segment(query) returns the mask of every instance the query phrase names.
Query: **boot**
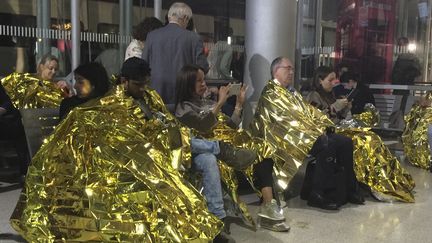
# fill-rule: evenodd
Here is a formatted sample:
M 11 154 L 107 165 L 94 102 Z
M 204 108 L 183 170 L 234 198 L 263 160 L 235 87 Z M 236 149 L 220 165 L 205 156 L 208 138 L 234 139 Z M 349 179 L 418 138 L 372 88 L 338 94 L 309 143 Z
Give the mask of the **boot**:
M 227 164 L 229 166 L 235 169 L 236 170 L 243 170 L 245 169 L 255 161 L 256 157 L 256 153 L 253 151 L 248 149 L 238 148 L 235 147 L 230 144 L 229 144 L 222 141 L 219 142 L 220 152 L 216 157 Z

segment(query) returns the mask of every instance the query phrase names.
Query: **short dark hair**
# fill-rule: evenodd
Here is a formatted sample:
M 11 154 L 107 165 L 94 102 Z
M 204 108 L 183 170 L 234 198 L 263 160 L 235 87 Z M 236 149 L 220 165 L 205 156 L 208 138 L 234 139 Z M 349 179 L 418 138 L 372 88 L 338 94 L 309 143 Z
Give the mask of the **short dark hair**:
M 331 73 L 335 71 L 331 68 L 327 66 L 320 66 L 315 70 L 312 82 L 313 89 L 316 90 L 320 90 L 321 88 L 320 80 L 323 80 Z
M 100 63 L 95 62 L 91 62 L 89 63 L 83 64 L 79 66 L 74 70 L 74 74 L 77 74 L 87 79 L 94 88 L 91 93 L 90 96 L 91 98 L 102 96 L 109 90 L 109 86 L 110 86 L 108 77 L 107 73 L 105 69 Z
M 131 79 L 137 81 L 146 81 L 146 77 L 150 76 L 151 70 L 148 63 L 144 60 L 140 58 L 136 57 L 132 57 L 130 58 L 129 58 L 123 63 L 120 76 L 128 80 Z
M 276 58 L 272 61 L 272 62 L 270 66 L 270 70 L 271 78 L 274 79 L 274 74 L 277 68 L 281 63 L 282 61 L 285 57 L 280 56 Z
M 133 34 L 133 38 L 141 41 L 145 41 L 148 33 L 152 31 L 161 27 L 163 27 L 163 23 L 158 19 L 154 17 L 147 17 L 135 27 Z
M 340 82 L 344 83 L 348 83 L 350 79 L 351 80 L 352 80 L 356 82 L 359 82 L 359 76 L 358 74 L 351 71 L 346 71 L 348 72 L 343 73 L 340 78 Z
M 197 75 L 199 70 L 204 71 L 200 66 L 193 64 L 188 64 L 184 66 L 183 66 L 179 72 L 177 73 L 176 84 L 176 107 L 180 104 L 185 101 L 190 101 L 193 99 L 195 91 L 195 84 L 197 79 Z

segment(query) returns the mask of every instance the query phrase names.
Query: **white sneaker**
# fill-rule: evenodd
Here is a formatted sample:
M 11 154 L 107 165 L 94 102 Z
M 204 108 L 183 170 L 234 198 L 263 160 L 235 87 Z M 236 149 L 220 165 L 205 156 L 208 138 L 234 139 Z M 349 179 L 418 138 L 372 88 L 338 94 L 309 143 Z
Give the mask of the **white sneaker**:
M 285 219 L 284 215 L 283 214 L 283 210 L 279 208 L 279 207 L 277 204 L 275 199 L 272 199 L 271 202 L 265 204 L 260 207 L 260 212 L 259 210 L 258 216 L 261 217 L 277 221 L 284 221 Z

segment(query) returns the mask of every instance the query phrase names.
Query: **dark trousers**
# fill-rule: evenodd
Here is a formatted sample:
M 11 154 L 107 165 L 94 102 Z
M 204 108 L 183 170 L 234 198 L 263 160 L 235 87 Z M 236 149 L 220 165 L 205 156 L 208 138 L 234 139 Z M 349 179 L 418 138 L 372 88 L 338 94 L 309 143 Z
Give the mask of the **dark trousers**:
M 265 187 L 273 187 L 273 160 L 268 158 L 265 159 L 259 163 L 255 164 L 253 168 L 254 184 L 255 187 L 260 190 Z

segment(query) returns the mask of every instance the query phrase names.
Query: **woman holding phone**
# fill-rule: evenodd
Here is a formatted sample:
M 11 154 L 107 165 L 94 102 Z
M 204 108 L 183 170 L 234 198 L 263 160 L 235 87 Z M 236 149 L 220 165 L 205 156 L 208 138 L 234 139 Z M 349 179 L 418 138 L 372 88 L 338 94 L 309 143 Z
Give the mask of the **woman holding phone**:
M 333 82 L 336 78 L 335 72 L 329 67 L 321 66 L 316 69 L 312 85 L 313 85 L 313 91 L 307 96 L 306 100 L 314 106 L 326 113 L 331 120 L 336 124 L 341 120 L 347 118 L 351 117 L 351 112 L 350 112 L 352 105 L 350 101 L 346 97 L 340 98 L 336 98 L 332 91 L 333 87 Z
M 193 65 L 186 65 L 179 72 L 177 76 L 176 117 L 185 125 L 198 131 L 195 138 L 202 139 L 208 142 L 215 142 L 218 151 L 214 153 L 216 157 L 227 165 L 235 170 L 242 171 L 252 171 L 253 186 L 261 192 L 263 203 L 258 214 L 259 217 L 268 219 L 272 222 L 271 226 L 261 226 L 276 231 L 286 231 L 290 228 L 284 224 L 285 218 L 282 211 L 273 198 L 273 179 L 272 175 L 273 167 L 273 160 L 269 158 L 269 154 L 268 150 L 262 149 L 266 146 L 257 138 L 252 137 L 244 131 L 239 130 L 239 125 L 242 119 L 242 110 L 245 99 L 246 90 L 246 86 L 238 86 L 231 84 L 219 88 L 218 97 L 217 102 L 203 98 L 207 88 L 204 78 L 204 72 L 199 66 Z M 221 109 L 230 95 L 237 92 L 236 88 L 238 91 L 235 108 L 230 118 L 221 113 Z M 191 144 L 192 154 L 194 149 L 194 141 L 192 140 Z M 238 163 L 230 163 L 230 161 L 235 161 Z

